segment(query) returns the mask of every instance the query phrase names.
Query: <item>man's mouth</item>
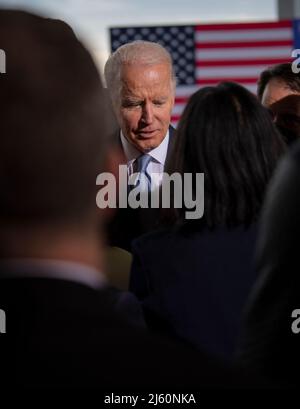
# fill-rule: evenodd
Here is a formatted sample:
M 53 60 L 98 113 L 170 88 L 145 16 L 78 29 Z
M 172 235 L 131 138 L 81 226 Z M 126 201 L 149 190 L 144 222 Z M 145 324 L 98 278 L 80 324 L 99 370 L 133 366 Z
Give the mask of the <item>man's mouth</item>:
M 142 131 L 138 131 L 136 134 L 139 138 L 146 139 L 152 138 L 155 134 L 158 131 L 156 130 L 146 130 L 148 131 L 140 130 Z

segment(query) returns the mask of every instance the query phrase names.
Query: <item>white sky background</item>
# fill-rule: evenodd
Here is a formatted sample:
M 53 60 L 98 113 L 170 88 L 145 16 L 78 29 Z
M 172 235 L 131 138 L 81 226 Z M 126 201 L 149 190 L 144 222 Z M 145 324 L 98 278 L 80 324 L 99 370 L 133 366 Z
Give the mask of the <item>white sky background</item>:
M 269 21 L 277 20 L 277 0 L 146 0 L 0 0 L 0 7 L 19 8 L 36 12 L 51 17 L 59 18 L 70 24 L 92 53 L 101 71 L 110 51 L 109 35 L 108 28 L 112 26 L 141 26 L 146 25 L 193 24 L 209 22 Z

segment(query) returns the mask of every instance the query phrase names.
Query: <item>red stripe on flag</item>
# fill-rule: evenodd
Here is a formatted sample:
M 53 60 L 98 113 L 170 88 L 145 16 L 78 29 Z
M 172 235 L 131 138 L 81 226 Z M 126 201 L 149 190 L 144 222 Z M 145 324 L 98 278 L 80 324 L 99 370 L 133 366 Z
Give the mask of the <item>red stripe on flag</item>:
M 171 117 L 171 121 L 173 122 L 177 121 L 175 122 L 178 122 L 181 116 L 179 115 L 172 115 Z
M 196 43 L 196 48 L 198 49 L 223 48 L 235 48 L 254 47 L 252 48 L 261 47 L 273 47 L 288 46 L 292 47 L 293 45 L 293 41 L 292 39 L 290 40 L 285 40 L 263 41 L 249 41 L 249 42 L 246 40 L 242 42 L 238 42 L 232 41 L 228 42 L 200 43 Z
M 186 103 L 189 97 L 189 95 L 185 96 L 187 97 L 175 97 L 175 104 L 182 104 Z
M 196 66 L 199 67 L 220 67 L 225 66 L 223 67 L 238 66 L 245 66 L 262 65 L 266 65 L 270 66 L 271 65 L 285 63 L 289 62 L 293 59 L 291 58 L 276 58 L 262 59 L 240 60 L 216 60 L 206 61 L 208 60 L 202 61 L 200 56 L 198 61 L 196 61 Z
M 207 30 L 205 31 L 228 30 L 247 30 L 251 29 L 255 30 L 259 29 L 288 28 L 292 28 L 292 20 L 283 20 L 279 22 L 264 22 L 244 23 L 240 23 L 208 24 L 198 25 L 195 27 L 196 31 L 202 31 Z

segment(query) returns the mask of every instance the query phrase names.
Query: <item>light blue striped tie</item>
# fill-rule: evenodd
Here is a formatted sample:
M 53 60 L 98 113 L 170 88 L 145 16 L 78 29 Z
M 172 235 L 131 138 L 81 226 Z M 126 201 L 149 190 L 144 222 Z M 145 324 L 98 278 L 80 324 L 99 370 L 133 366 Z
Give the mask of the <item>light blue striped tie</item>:
M 147 171 L 147 168 L 151 160 L 151 156 L 147 154 L 144 154 L 137 158 L 137 171 L 140 175 L 139 180 L 136 185 L 140 185 L 142 180 L 142 188 L 144 187 L 143 191 L 147 189 L 149 192 L 151 189 L 151 177 Z M 146 187 L 143 186 L 145 186 L 145 182 L 147 183 Z

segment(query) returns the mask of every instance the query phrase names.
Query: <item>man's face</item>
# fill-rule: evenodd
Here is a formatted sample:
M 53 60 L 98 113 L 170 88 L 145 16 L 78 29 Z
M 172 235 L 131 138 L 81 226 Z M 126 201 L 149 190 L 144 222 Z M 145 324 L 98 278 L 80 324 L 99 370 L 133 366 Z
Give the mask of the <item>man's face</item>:
M 287 84 L 283 81 L 277 78 L 272 78 L 267 84 L 263 93 L 262 98 L 262 103 L 266 108 L 270 108 L 274 103 L 284 98 L 289 95 L 294 94 L 298 94 L 300 93 L 289 88 Z
M 123 133 L 129 142 L 142 152 L 148 151 L 158 146 L 164 138 L 167 132 L 170 123 L 171 113 L 174 103 L 174 88 L 171 76 L 170 65 L 161 63 L 154 65 L 126 65 L 122 67 L 121 78 L 122 82 L 121 99 L 118 114 L 118 119 Z

